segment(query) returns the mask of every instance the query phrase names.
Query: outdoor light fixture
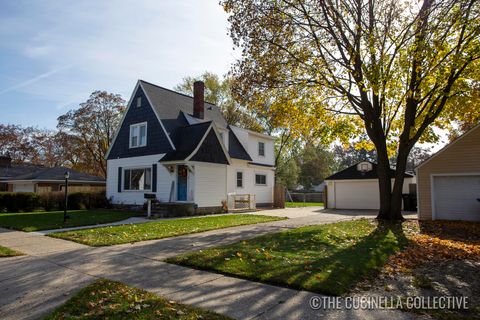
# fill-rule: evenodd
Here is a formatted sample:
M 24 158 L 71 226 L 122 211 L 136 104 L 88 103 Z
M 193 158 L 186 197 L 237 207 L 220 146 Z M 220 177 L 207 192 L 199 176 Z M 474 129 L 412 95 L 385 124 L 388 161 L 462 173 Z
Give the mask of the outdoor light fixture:
M 66 221 L 69 217 L 67 214 L 68 198 L 68 185 L 69 173 L 67 170 L 64 174 L 65 182 L 65 193 L 64 210 L 64 214 L 63 221 L 65 225 Z

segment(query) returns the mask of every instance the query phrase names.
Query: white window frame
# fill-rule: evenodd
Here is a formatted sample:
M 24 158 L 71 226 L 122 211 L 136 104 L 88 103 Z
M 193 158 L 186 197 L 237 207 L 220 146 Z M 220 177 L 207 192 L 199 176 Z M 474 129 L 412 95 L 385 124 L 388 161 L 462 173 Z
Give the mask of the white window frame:
M 136 107 L 139 108 L 141 107 L 142 103 L 142 97 L 137 97 L 136 102 Z
M 235 173 L 235 188 L 239 189 L 243 189 L 245 186 L 245 176 L 243 170 L 237 170 Z M 240 186 L 238 186 L 238 173 L 241 173 L 242 175 L 241 182 L 242 180 L 242 185 Z
M 261 141 L 258 141 L 258 156 L 263 157 L 265 157 L 265 142 Z M 263 154 L 260 153 L 260 145 L 263 145 Z
M 140 167 L 129 167 L 123 168 L 122 177 L 122 190 L 125 192 L 147 192 L 152 190 L 153 176 L 153 170 L 152 166 L 142 166 Z M 150 188 L 148 189 L 131 189 L 131 177 L 130 175 L 129 189 L 125 189 L 126 175 L 126 171 L 139 170 L 148 170 L 146 169 L 150 169 Z
M 254 181 L 256 186 L 267 186 L 268 184 L 268 175 L 266 173 L 262 173 L 256 172 L 254 174 Z M 257 181 L 256 176 L 259 175 L 265 176 L 265 184 L 258 184 Z
M 130 125 L 129 140 L 129 148 L 133 148 L 144 147 L 147 145 L 147 139 L 148 135 L 147 133 L 148 127 L 147 122 L 141 122 L 143 123 L 139 123 Z M 132 140 L 134 128 L 135 128 L 139 127 L 138 132 L 137 145 L 132 145 Z M 140 144 L 140 128 L 143 126 L 145 126 L 145 142 L 144 144 Z

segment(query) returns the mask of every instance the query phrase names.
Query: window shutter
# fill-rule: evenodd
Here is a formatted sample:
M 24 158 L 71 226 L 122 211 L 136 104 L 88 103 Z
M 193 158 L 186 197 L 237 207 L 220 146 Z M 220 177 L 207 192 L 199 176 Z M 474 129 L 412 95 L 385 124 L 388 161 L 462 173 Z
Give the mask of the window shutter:
M 122 167 L 119 167 L 118 170 L 118 190 L 116 190 L 120 193 L 122 189 Z
M 157 164 L 153 164 L 152 167 L 152 192 L 156 192 L 157 190 Z

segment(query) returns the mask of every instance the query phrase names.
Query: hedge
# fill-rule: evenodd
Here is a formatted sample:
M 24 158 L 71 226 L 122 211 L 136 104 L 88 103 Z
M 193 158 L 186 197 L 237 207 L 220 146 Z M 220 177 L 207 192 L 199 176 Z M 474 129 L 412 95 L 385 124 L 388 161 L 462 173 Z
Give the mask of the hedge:
M 64 210 L 64 193 L 60 192 L 54 192 L 41 194 L 26 192 L 0 192 L 0 212 L 17 212 L 21 211 L 26 212 L 36 210 L 46 210 L 44 211 L 60 210 Z M 110 207 L 110 202 L 106 199 L 105 192 L 77 192 L 68 194 L 68 209 L 85 209 L 106 208 Z

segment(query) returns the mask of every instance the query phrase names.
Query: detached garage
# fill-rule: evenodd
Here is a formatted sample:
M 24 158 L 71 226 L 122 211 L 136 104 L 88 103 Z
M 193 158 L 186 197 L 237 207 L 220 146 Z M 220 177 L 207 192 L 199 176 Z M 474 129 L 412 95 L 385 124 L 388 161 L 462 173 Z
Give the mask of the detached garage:
M 416 168 L 418 181 L 418 197 L 419 219 L 428 220 L 459 220 L 480 221 L 480 185 L 480 125 L 477 126 L 445 147 Z
M 377 168 L 376 164 L 367 161 L 363 161 L 352 166 L 346 169 L 336 173 L 326 179 L 326 207 L 332 209 L 365 209 L 378 210 L 380 206 L 379 186 L 378 181 Z M 405 178 L 403 188 L 403 193 L 407 194 L 414 190 L 415 182 L 415 178 L 412 174 L 405 173 Z M 395 170 L 391 169 L 391 175 L 394 176 Z M 392 179 L 392 187 L 394 180 Z

